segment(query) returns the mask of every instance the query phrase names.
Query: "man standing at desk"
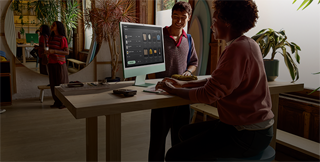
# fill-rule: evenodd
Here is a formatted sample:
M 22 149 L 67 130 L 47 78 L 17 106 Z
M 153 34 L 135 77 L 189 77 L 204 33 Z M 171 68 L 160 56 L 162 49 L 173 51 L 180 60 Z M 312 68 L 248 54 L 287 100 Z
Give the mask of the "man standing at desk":
M 172 23 L 170 27 L 167 26 L 163 29 L 166 65 L 166 71 L 158 73 L 156 73 L 156 78 L 170 77 L 174 74 L 180 74 L 186 76 L 191 76 L 196 69 L 198 65 L 198 60 L 192 37 L 190 43 L 191 47 L 190 49 L 191 55 L 188 63 L 189 44 L 188 37 L 186 33 L 183 29 L 191 18 L 192 13 L 192 9 L 189 3 L 180 1 L 176 3 L 172 9 Z M 148 161 L 164 161 L 165 152 L 165 148 L 166 136 L 171 128 L 171 140 L 172 146 L 173 146 L 181 142 L 178 136 L 178 132 L 181 127 L 185 125 L 189 124 L 190 118 L 190 109 L 189 105 L 185 105 L 179 106 L 157 109 L 152 109 L 151 113 L 150 136 L 150 143 Z

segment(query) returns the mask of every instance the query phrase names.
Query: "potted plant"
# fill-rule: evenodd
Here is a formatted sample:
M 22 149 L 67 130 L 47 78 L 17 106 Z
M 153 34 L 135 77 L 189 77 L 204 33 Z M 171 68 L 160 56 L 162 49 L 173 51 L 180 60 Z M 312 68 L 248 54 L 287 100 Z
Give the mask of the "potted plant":
M 84 14 L 86 27 L 92 27 L 96 36 L 96 41 L 100 43 L 103 41 L 107 41 L 109 46 L 111 57 L 111 80 L 116 80 L 116 73 L 119 67 L 118 64 L 119 57 L 118 44 L 120 43 L 116 42 L 119 35 L 119 22 L 136 22 L 135 11 L 135 7 L 133 1 L 129 0 L 99 0 L 95 2 L 95 7 L 90 9 L 86 9 Z
M 255 35 L 251 38 L 254 39 L 259 45 L 264 59 L 265 58 L 267 56 L 271 49 L 271 59 L 265 59 L 264 60 L 265 67 L 268 80 L 269 81 L 274 81 L 274 80 L 278 75 L 278 67 L 279 61 L 275 59 L 274 58 L 277 53 L 279 53 L 284 57 L 284 61 L 289 71 L 293 82 L 297 81 L 299 78 L 299 73 L 298 68 L 295 62 L 292 58 L 290 54 L 287 50 L 287 47 L 291 49 L 291 54 L 295 54 L 295 58 L 296 62 L 300 64 L 300 57 L 297 51 L 301 51 L 300 47 L 296 44 L 293 42 L 289 42 L 287 41 L 287 37 L 284 30 L 280 30 L 279 32 L 273 30 L 273 29 L 268 28 L 260 31 Z

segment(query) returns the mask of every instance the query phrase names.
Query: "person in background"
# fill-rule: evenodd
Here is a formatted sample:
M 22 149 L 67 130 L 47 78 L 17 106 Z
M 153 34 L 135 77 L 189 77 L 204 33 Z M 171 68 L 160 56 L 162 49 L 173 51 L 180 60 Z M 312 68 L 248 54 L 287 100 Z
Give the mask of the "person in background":
M 62 104 L 62 103 L 56 96 L 54 92 L 54 87 L 69 82 L 65 55 L 69 55 L 68 43 L 67 42 L 65 29 L 64 25 L 60 22 L 56 21 L 52 24 L 51 29 L 51 34 L 49 38 L 48 47 L 49 45 L 49 50 L 45 50 L 45 54 L 49 55 L 48 56 L 48 67 L 49 79 L 52 96 L 54 100 L 54 104 L 49 107 L 53 108 L 57 108 L 61 109 L 66 107 Z
M 37 59 L 38 55 L 38 49 L 36 44 L 31 52 L 30 50 L 30 53 L 33 57 Z M 37 34 L 38 34 L 38 38 L 40 41 L 40 30 L 39 29 L 34 32 Z
M 0 50 L 0 62 L 3 61 L 7 61 L 6 54 L 5 52 Z M 1 109 L 1 106 L 0 108 L 0 114 L 4 113 L 5 111 L 6 113 L 6 109 Z
M 39 64 L 40 74 L 48 75 L 47 69 L 47 65 L 45 64 L 43 64 L 43 59 L 47 59 L 43 57 L 48 57 L 44 55 L 44 43 L 48 48 L 48 42 L 50 34 L 50 27 L 47 25 L 41 25 L 40 28 L 39 32 L 40 34 L 39 41 L 39 45 L 37 48 L 35 45 L 35 48 L 38 52 L 39 61 L 38 61 L 40 65 Z
M 235 1 L 213 0 L 213 7 L 214 11 L 211 28 L 213 32 L 215 39 L 221 39 L 227 41 L 227 46 L 221 55 L 216 68 L 209 78 L 196 81 L 180 81 L 170 78 L 166 78 L 157 84 L 156 89 L 160 88 L 173 95 L 190 100 L 195 103 L 202 103 L 211 104 L 217 101 L 219 120 L 210 121 L 193 124 L 185 126 L 180 130 L 179 135 L 182 142 L 169 149 L 166 155 L 166 161 L 212 161 L 218 158 L 244 158 L 254 156 L 267 148 L 273 136 L 273 131 L 274 115 L 271 110 L 271 98 L 265 73 L 262 55 L 258 44 L 252 39 L 242 34 L 254 27 L 258 17 L 258 10 L 256 4 L 251 0 L 239 0 Z
M 42 29 L 38 29 L 38 31 L 37 29 L 35 33 L 38 34 L 40 40 L 41 30 Z M 41 27 L 40 26 L 40 28 L 41 28 Z
M 189 50 L 189 45 L 188 38 L 186 33 L 183 29 L 191 18 L 192 13 L 192 9 L 189 3 L 180 1 L 175 4 L 172 9 L 172 23 L 170 27 L 167 26 L 163 28 L 164 41 L 165 53 L 166 71 L 158 73 L 156 73 L 156 78 L 170 77 L 174 74 L 180 74 L 184 76 L 191 76 L 196 69 L 198 65 L 198 60 L 197 55 L 192 37 L 191 40 L 191 54 L 189 64 L 187 61 Z M 190 120 L 190 109 L 189 105 L 184 105 L 182 106 L 178 106 L 151 110 L 150 137 L 150 142 L 148 158 L 149 161 L 164 161 L 165 153 L 165 149 L 166 137 L 170 129 L 171 138 L 171 142 L 172 146 L 176 145 L 181 142 L 178 136 L 178 132 L 182 126 L 189 124 Z

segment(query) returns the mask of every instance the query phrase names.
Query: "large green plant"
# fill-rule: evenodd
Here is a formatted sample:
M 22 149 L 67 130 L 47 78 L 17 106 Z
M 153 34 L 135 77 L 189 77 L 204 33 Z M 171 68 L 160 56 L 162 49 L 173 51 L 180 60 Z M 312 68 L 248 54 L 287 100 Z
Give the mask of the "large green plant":
M 284 61 L 290 73 L 293 82 L 297 81 L 299 78 L 299 73 L 298 68 L 287 49 L 288 46 L 291 50 L 291 53 L 296 55 L 295 56 L 296 62 L 300 64 L 300 57 L 297 51 L 301 51 L 300 47 L 296 44 L 293 42 L 289 42 L 287 41 L 287 37 L 284 30 L 280 30 L 279 32 L 273 30 L 273 29 L 268 28 L 260 31 L 255 35 L 251 38 L 254 39 L 259 45 L 264 59 L 269 53 L 271 49 L 271 60 L 273 60 L 276 54 L 279 53 L 284 57 Z
M 62 15 L 61 17 L 63 22 L 66 26 L 66 35 L 68 43 L 70 43 L 73 35 L 73 29 L 76 28 L 77 28 L 78 20 L 81 16 L 82 14 L 80 9 L 78 8 L 80 4 L 75 0 L 68 0 L 64 2 L 65 9 L 63 10 L 62 11 Z
M 60 11 L 61 6 L 59 0 L 40 0 L 32 2 L 32 4 L 35 8 L 35 11 L 37 19 L 40 21 L 40 24 L 52 25 L 53 22 L 58 20 L 58 18 Z

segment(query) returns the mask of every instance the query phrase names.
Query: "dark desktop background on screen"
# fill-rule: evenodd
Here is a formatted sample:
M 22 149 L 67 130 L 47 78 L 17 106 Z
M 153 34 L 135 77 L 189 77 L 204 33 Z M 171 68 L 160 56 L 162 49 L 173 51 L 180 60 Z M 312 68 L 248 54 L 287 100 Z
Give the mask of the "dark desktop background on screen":
M 160 27 L 154 27 L 139 25 L 134 25 L 122 24 L 122 37 L 125 60 L 125 66 L 126 68 L 146 65 L 158 63 L 164 63 L 163 51 L 162 30 L 164 30 Z

